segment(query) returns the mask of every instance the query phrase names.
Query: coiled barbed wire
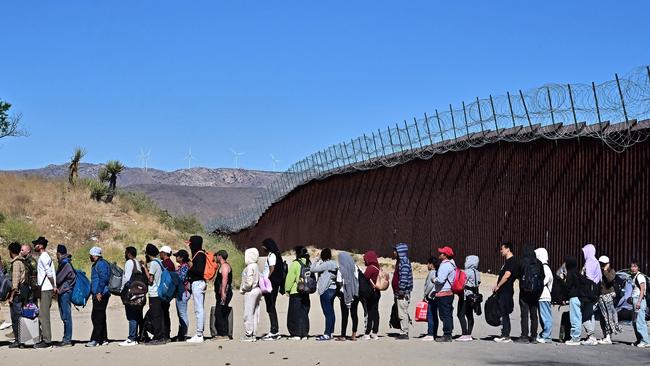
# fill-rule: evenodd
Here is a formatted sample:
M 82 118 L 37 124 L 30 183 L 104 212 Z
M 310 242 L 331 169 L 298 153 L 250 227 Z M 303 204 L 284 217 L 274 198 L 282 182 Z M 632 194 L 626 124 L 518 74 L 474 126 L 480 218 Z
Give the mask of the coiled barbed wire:
M 214 219 L 207 225 L 210 232 L 233 233 L 254 225 L 271 205 L 281 200 L 295 188 L 316 179 L 324 179 L 332 175 L 399 165 L 414 159 L 428 159 L 437 154 L 474 148 L 500 141 L 524 143 L 539 139 L 569 139 L 583 137 L 598 138 L 612 150 L 621 153 L 635 144 L 647 139 L 650 129 L 647 125 L 640 126 L 635 122 L 650 118 L 650 66 L 642 66 L 623 76 L 598 84 L 546 84 L 539 88 L 483 98 L 427 113 L 420 117 L 390 126 L 386 129 L 368 133 L 346 142 L 342 142 L 310 155 L 294 164 L 270 183 L 252 205 L 243 209 L 235 217 Z

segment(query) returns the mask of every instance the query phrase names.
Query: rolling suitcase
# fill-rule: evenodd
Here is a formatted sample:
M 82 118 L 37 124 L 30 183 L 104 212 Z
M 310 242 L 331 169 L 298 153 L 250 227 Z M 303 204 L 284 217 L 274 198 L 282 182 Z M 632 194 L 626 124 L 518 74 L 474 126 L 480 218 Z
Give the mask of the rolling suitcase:
M 19 324 L 18 339 L 19 343 L 25 345 L 32 346 L 40 341 L 40 331 L 39 322 L 38 318 L 31 319 L 24 317 L 20 317 Z
M 217 336 L 216 321 L 216 307 L 212 305 L 210 312 L 210 328 L 211 336 L 213 337 Z M 228 306 L 228 335 L 230 339 L 233 339 L 233 314 L 232 307 Z

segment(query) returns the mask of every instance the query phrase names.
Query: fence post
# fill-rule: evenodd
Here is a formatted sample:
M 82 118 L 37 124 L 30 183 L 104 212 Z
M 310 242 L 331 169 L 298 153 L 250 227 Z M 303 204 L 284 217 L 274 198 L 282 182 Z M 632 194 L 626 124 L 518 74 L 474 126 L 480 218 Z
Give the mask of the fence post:
M 547 87 L 547 93 L 549 105 L 550 111 L 551 116 L 552 124 L 555 124 L 555 120 L 554 115 L 552 103 L 550 91 L 550 88 Z
M 476 97 L 477 107 L 478 105 L 479 120 L 483 137 L 485 137 L 485 132 L 483 124 L 483 120 L 482 115 L 480 101 L 478 97 Z
M 457 142 L 457 135 L 455 125 L 455 121 L 452 106 L 453 105 L 449 104 L 450 112 L 451 116 L 452 126 L 454 134 L 454 140 L 456 144 Z
M 519 91 L 520 97 L 524 108 L 529 126 L 530 127 L 532 133 L 532 125 L 530 117 L 525 100 L 523 93 L 520 89 Z
M 392 134 L 390 126 L 388 126 L 389 139 L 391 146 L 391 154 L 394 154 L 395 152 L 394 143 L 393 141 Z
M 353 152 L 353 156 L 355 160 L 354 162 L 356 163 L 358 162 L 357 157 L 356 147 L 355 146 L 354 141 L 352 138 L 351 141 Z M 347 151 L 347 147 L 346 145 L 346 149 Z
M 599 108 L 599 100 L 598 102 L 596 87 L 594 82 L 592 82 L 592 88 L 594 96 L 595 103 L 597 115 L 598 120 L 601 132 L 602 132 L 602 123 L 601 116 Z
M 371 158 L 370 150 L 368 144 L 368 140 L 366 135 L 365 132 L 363 136 L 366 147 L 366 151 L 368 156 L 368 160 L 370 163 L 372 159 Z
M 406 120 L 404 120 L 405 129 L 406 129 L 407 136 L 409 143 L 410 149 L 413 150 L 413 146 L 412 142 L 408 128 L 408 126 Z
M 429 145 L 433 145 L 433 143 L 432 138 L 428 121 L 428 117 L 426 113 L 424 113 L 425 119 L 425 124 L 427 131 L 427 132 L 429 139 Z
M 507 95 L 509 106 L 509 107 L 511 113 L 511 117 L 513 125 L 513 129 L 514 127 L 515 129 L 516 125 L 515 119 L 510 94 L 508 90 Z
M 623 110 L 626 123 L 628 132 L 629 135 L 631 132 L 631 128 L 626 108 L 622 91 L 619 79 L 618 74 L 615 74 L 616 81 Z
M 464 116 L 464 121 L 466 128 L 466 133 L 468 139 L 469 137 L 469 133 L 468 122 L 467 118 L 466 107 L 464 101 L 462 101 L 462 104 Z
M 401 134 L 397 122 L 396 124 L 396 128 L 398 139 L 400 146 L 400 152 L 404 151 L 404 146 L 401 138 Z
M 441 124 L 439 114 L 437 108 L 435 111 L 438 125 L 441 137 L 441 141 L 444 145 L 445 141 L 445 140 L 442 128 L 441 129 Z
M 350 165 L 351 163 L 351 162 L 348 151 L 347 150 L 347 146 L 340 143 L 339 146 L 341 152 L 341 156 L 343 157 L 345 166 L 346 165 Z M 345 146 L 345 150 L 344 152 L 344 148 Z
M 376 142 L 376 138 L 374 133 L 373 131 L 372 136 L 374 148 L 375 157 L 378 158 L 379 156 L 378 148 Z
M 380 139 L 383 155 L 381 156 L 385 157 L 386 155 L 385 145 L 381 133 L 380 129 L 378 129 L 378 134 Z
M 574 101 L 572 93 L 571 85 L 569 84 L 567 84 L 570 100 L 572 113 L 573 115 L 574 120 L 574 124 L 576 128 L 576 132 L 577 130 L 577 118 L 575 110 Z
M 495 125 L 496 129 L 497 135 L 500 135 L 500 133 L 497 120 L 496 113 L 494 106 L 492 95 L 490 95 L 489 98 L 492 111 Z
M 418 139 L 420 147 L 421 148 L 423 147 L 420 133 L 418 125 L 417 119 L 418 118 L 414 117 L 414 122 L 416 129 Z

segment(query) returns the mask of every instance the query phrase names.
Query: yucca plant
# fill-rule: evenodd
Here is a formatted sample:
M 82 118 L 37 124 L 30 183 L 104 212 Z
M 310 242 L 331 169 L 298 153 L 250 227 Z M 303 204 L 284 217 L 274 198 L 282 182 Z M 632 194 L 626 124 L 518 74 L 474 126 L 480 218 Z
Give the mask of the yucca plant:
M 108 187 L 102 182 L 94 180 L 87 180 L 86 183 L 90 191 L 90 197 L 98 202 L 103 200 L 107 196 L 108 192 Z
M 104 169 L 100 172 L 100 180 L 104 181 L 108 181 L 108 192 L 106 196 L 105 202 L 111 203 L 116 193 L 117 178 L 122 172 L 125 168 L 123 164 L 116 160 L 112 160 L 107 163 Z
M 69 182 L 70 186 L 75 186 L 77 179 L 78 175 L 79 165 L 81 161 L 86 154 L 87 153 L 84 149 L 80 148 L 75 148 L 71 161 L 68 168 L 69 170 Z

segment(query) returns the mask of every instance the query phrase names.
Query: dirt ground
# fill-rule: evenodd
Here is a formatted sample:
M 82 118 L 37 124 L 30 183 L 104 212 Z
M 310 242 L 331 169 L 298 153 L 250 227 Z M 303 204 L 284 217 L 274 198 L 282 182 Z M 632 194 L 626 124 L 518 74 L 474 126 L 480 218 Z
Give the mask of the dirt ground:
M 171 365 L 187 364 L 194 365 L 258 365 L 264 363 L 283 365 L 378 365 L 402 363 L 406 365 L 430 365 L 439 361 L 449 365 L 611 365 L 623 363 L 637 365 L 650 364 L 650 350 L 637 348 L 630 345 L 634 338 L 632 327 L 625 324 L 623 334 L 614 337 L 615 344 L 610 346 L 583 346 L 571 347 L 558 343 L 541 345 L 497 344 L 491 341 L 492 337 L 499 334 L 499 329 L 489 326 L 481 316 L 477 318 L 473 334 L 478 340 L 467 343 L 424 343 L 417 338 L 426 331 L 426 323 L 413 323 L 409 341 L 396 341 L 389 335 L 396 330 L 389 329 L 388 322 L 393 294 L 388 290 L 382 294 L 380 305 L 380 341 L 339 342 L 295 341 L 285 340 L 270 342 L 243 343 L 238 340 L 243 334 L 243 295 L 235 294 L 232 305 L 235 313 L 235 341 L 207 341 L 202 344 L 172 343 L 161 346 L 118 347 L 118 342 L 126 338 L 128 327 L 121 302 L 115 297 L 111 298 L 108 313 L 108 335 L 112 341 L 109 345 L 90 349 L 83 346 L 91 334 L 90 306 L 79 311 L 73 310 L 74 328 L 73 337 L 78 343 L 73 347 L 41 350 L 25 349 L 9 349 L 5 347 L 9 342 L 2 331 L 0 337 L 0 365 L 10 365 L 18 360 L 25 365 L 55 365 L 59 364 L 92 366 L 107 364 Z M 312 295 L 310 317 L 312 335 L 318 335 L 324 329 L 324 320 L 317 295 Z M 281 332 L 286 332 L 287 297 L 279 297 L 278 311 Z M 52 308 L 52 325 L 54 340 L 61 340 L 62 328 L 56 304 Z M 411 308 L 412 315 L 423 290 L 423 279 L 416 279 Z M 261 319 L 258 336 L 265 334 L 270 327 L 262 299 Z M 519 336 L 520 331 L 518 305 L 511 316 L 513 337 Z M 496 279 L 493 275 L 483 275 L 482 293 L 487 296 Z M 553 337 L 557 339 L 560 314 L 555 307 Z M 207 311 L 215 302 L 214 293 L 209 289 L 206 304 Z M 172 303 L 172 336 L 177 328 L 177 317 Z M 190 300 L 190 336 L 195 328 L 192 304 Z M 336 334 L 340 329 L 338 299 L 335 304 L 337 311 Z M 454 318 L 454 335 L 460 335 L 460 324 Z M 209 336 L 209 321 L 205 319 L 206 336 Z M 363 326 L 363 318 L 360 307 L 360 330 Z M 2 315 L 7 317 L 7 308 L 3 306 Z M 599 326 L 596 336 L 600 337 Z

